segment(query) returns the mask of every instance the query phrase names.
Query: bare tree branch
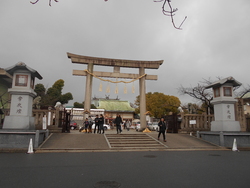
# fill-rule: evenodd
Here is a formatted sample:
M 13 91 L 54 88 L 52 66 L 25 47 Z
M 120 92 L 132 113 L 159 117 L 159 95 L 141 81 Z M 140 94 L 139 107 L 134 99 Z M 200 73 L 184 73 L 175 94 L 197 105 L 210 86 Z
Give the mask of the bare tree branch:
M 181 27 L 186 19 L 187 19 L 187 16 L 185 16 L 185 17 L 179 26 L 177 27 L 175 23 L 174 18 L 175 14 L 173 14 L 179 10 L 176 8 L 172 8 L 171 3 L 170 4 L 171 0 L 154 0 L 154 2 L 163 2 L 162 11 L 164 15 L 172 17 L 171 18 L 172 24 L 174 28 L 181 30 L 182 29 Z M 30 3 L 35 4 L 39 2 L 41 0 L 37 0 L 34 2 L 30 1 Z M 51 6 L 51 2 L 52 0 L 49 0 L 49 6 Z M 170 10 L 166 10 L 166 7 L 167 5 Z M 58 2 L 58 0 L 54 0 L 56 2 Z M 107 1 L 109 0 L 105 0 L 103 1 Z
M 35 4 L 39 2 L 41 0 L 37 0 L 34 2 L 30 1 L 31 4 Z M 49 6 L 51 6 L 51 2 L 52 0 L 49 0 Z M 58 2 L 58 0 L 54 0 L 56 2 Z
M 182 95 L 188 95 L 193 98 L 197 99 L 197 100 L 202 102 L 206 106 L 207 110 L 207 112 L 209 115 L 212 110 L 212 107 L 211 102 L 213 98 L 213 94 L 211 90 L 205 89 L 205 85 L 204 85 L 197 83 L 199 84 L 195 87 L 189 87 L 185 88 L 181 85 L 178 89 L 178 92 Z
M 182 26 L 187 17 L 186 15 L 185 17 L 179 26 L 178 28 L 176 25 L 174 19 L 175 14 L 174 13 L 179 10 L 176 8 L 172 8 L 171 3 L 170 4 L 171 0 L 154 0 L 154 2 L 163 2 L 162 11 L 164 15 L 172 17 L 171 18 L 172 23 L 174 27 L 175 28 L 181 30 L 181 26 Z M 170 10 L 166 10 L 166 3 L 167 3 Z
M 246 86 L 248 87 L 241 86 L 244 87 L 240 90 L 242 91 L 237 92 L 236 95 L 240 98 L 241 98 L 246 94 L 249 92 L 250 92 L 250 85 Z

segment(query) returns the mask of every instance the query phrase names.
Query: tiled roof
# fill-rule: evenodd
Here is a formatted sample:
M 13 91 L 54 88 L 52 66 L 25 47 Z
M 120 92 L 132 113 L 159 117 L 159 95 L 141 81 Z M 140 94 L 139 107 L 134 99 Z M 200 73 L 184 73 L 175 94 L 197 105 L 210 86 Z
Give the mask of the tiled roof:
M 241 84 L 241 83 L 234 79 L 234 78 L 230 76 L 230 77 L 225 78 L 217 81 L 205 87 L 206 89 L 214 87 L 219 87 L 224 84 L 227 83 L 232 83 L 233 87 L 240 86 Z
M 105 111 L 109 111 L 126 112 L 134 112 L 135 109 L 131 107 L 128 101 L 111 100 L 99 100 L 99 106 L 96 108 L 101 109 L 105 109 Z
M 250 98 L 250 92 L 247 93 L 241 98 L 246 99 Z

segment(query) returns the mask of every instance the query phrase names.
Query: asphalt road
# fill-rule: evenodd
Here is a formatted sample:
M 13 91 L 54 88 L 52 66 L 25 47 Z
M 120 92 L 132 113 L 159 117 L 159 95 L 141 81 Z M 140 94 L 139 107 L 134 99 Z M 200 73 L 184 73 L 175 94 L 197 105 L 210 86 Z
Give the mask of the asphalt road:
M 250 181 L 249 177 L 250 167 L 250 151 L 244 151 L 238 152 L 213 150 L 214 151 L 168 151 L 134 152 L 94 152 L 72 153 L 37 153 L 33 154 L 15 153 L 0 153 L 0 188 L 13 188 L 11 187 L 25 188 L 33 187 L 40 188 L 70 187 L 77 188 L 109 187 L 134 188 L 197 188 L 195 187 L 204 188 L 246 188 L 250 187 Z

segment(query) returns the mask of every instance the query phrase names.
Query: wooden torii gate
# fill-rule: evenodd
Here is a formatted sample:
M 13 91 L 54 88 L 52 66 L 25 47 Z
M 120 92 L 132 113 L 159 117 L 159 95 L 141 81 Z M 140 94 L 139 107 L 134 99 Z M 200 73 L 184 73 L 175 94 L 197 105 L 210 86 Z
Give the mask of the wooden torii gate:
M 158 69 L 163 62 L 163 60 L 155 61 L 146 61 L 128 60 L 116 59 L 102 58 L 86 56 L 78 55 L 70 53 L 67 53 L 67 57 L 71 59 L 72 63 L 83 64 L 87 64 L 87 70 L 73 70 L 73 75 L 82 76 L 86 76 L 85 102 L 84 104 L 85 118 L 88 116 L 88 112 L 90 112 L 91 104 L 92 89 L 92 85 L 93 75 L 98 77 L 121 78 L 132 79 L 139 78 L 140 106 L 140 117 L 141 129 L 146 128 L 146 93 L 145 80 L 157 80 L 157 75 L 149 75 L 145 74 L 145 69 Z M 104 72 L 94 71 L 94 65 L 107 66 L 114 67 L 113 72 Z M 124 73 L 120 73 L 120 67 L 133 68 L 139 68 L 139 74 Z

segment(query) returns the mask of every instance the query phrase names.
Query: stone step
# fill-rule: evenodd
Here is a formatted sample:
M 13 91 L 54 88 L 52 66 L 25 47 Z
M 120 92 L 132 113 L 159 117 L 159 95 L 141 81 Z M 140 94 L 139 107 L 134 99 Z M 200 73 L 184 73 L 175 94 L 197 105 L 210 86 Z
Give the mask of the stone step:
M 114 147 L 110 149 L 115 150 L 144 150 L 142 149 L 147 150 L 164 150 L 168 148 L 164 147 L 151 147 L 153 148 L 149 147 Z
M 141 144 L 160 144 L 157 142 L 150 141 L 146 142 L 138 141 L 137 142 L 133 141 L 128 141 L 124 142 L 108 142 L 111 144 L 117 144 L 115 143 L 120 144 L 134 144 L 132 143 Z
M 154 141 L 151 139 L 152 140 L 148 139 L 109 139 L 110 142 L 121 142 L 132 141 L 136 141 L 134 142 L 139 141 L 143 141 L 147 142 L 150 141 Z
M 133 148 L 137 147 L 136 148 L 140 147 L 141 148 L 165 148 L 167 147 L 156 145 L 127 145 L 129 146 L 123 145 L 118 146 L 120 145 L 113 145 L 112 148 L 116 148 L 121 147 L 119 148 L 123 147 L 122 148 L 126 147 L 131 148 L 132 147 Z
M 112 139 L 149 139 L 149 137 L 112 137 L 106 136 L 107 138 Z M 151 139 L 151 138 L 150 137 L 150 139 Z
M 105 134 L 106 136 L 113 137 L 149 137 L 145 134 Z
M 146 148 L 151 150 L 156 149 L 166 149 L 166 146 L 165 146 L 161 144 L 156 140 L 145 134 L 107 134 L 105 135 L 108 141 L 111 148 L 112 149 L 131 150 L 146 149 Z

